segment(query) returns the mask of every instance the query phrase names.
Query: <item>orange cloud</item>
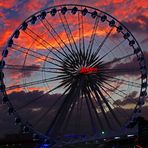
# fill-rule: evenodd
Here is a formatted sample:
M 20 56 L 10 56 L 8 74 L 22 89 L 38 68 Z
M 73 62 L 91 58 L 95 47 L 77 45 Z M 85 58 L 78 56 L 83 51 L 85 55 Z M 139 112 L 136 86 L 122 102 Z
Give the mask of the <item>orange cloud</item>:
M 117 3 L 122 3 L 126 1 L 124 0 L 112 0 L 112 2 L 116 4 Z
M 7 94 L 10 94 L 14 92 L 19 92 L 23 91 L 23 88 L 17 88 L 13 90 L 7 90 Z
M 88 4 L 93 5 L 93 6 L 110 14 L 115 17 L 120 21 L 124 20 L 126 19 L 131 20 L 142 13 L 146 13 L 145 12 L 148 7 L 148 1 L 143 0 L 139 1 L 135 0 L 128 1 L 122 0 L 111 0 L 103 1 L 105 0 L 98 1 L 94 0 L 96 1 L 93 3 L 91 1 L 91 4 L 89 2 Z M 133 13 L 130 13 L 131 12 Z
M 0 8 L 4 8 L 9 9 L 15 5 L 16 4 L 16 0 L 11 0 L 7 1 L 3 0 L 5 1 L 0 1 Z
M 30 91 L 28 92 L 39 91 L 43 91 L 47 89 L 44 87 L 28 87 L 30 88 L 26 88 Z M 7 89 L 7 94 L 11 94 L 11 93 L 24 91 L 24 88 L 14 88 L 16 89 L 8 90 Z
M 25 9 L 30 11 L 35 12 L 39 10 L 45 6 L 47 2 L 46 0 L 43 1 L 39 0 L 31 1 L 33 0 L 28 0 L 25 6 Z
M 5 46 L 10 37 L 18 25 L 18 20 L 17 19 L 9 20 L 4 16 L 3 19 L 1 17 L 0 20 L 3 26 L 4 27 L 0 28 L 1 33 L 0 36 L 0 47 L 1 47 Z
M 1 37 L 0 42 L 0 46 L 3 46 L 6 42 L 7 41 L 9 36 L 12 34 L 12 30 L 10 29 L 8 29 L 4 31 L 3 34 L 0 35 L 0 39 Z
M 136 16 L 141 15 L 148 17 L 148 11 L 144 10 L 148 7 L 148 1 L 143 1 L 145 0 L 140 1 L 134 0 L 130 1 L 120 0 L 111 0 L 103 1 L 105 0 L 96 1 L 98 0 L 90 1 L 81 2 L 78 0 L 72 2 L 74 3 L 83 4 L 98 8 L 110 13 L 118 19 L 118 20 L 123 21 L 125 20 L 137 22 L 142 25 L 146 25 L 144 21 L 140 19 L 137 19 Z M 0 9 L 0 16 L 2 16 L 0 20 L 3 24 L 4 28 L 0 28 L 1 32 L 0 37 L 1 38 L 0 43 L 0 47 L 4 46 L 9 38 L 9 37 L 19 24 L 23 21 L 25 16 L 28 16 L 37 11 L 40 9 L 47 7 L 47 0 L 43 1 L 37 0 L 35 1 L 29 0 L 24 3 L 26 4 L 21 7 L 20 5 L 18 9 L 16 5 L 18 1 L 14 0 L 10 0 L 9 2 L 4 1 L 0 3 L 0 8 L 10 9 L 14 9 L 18 11 L 15 12 L 17 13 L 21 16 L 18 18 L 11 19 L 7 18 L 6 14 L 2 11 Z M 30 27 L 33 31 L 37 31 L 40 35 L 41 39 L 38 39 L 38 42 L 34 42 L 32 46 L 31 45 L 33 41 L 29 36 L 22 32 L 20 35 L 20 38 L 16 39 L 14 41 L 22 46 L 29 48 L 31 47 L 34 51 L 43 52 L 41 51 L 46 49 L 40 44 L 43 40 L 42 39 L 44 39 L 54 47 L 59 49 L 59 45 L 58 44 L 55 40 L 48 32 L 45 28 L 43 30 L 43 24 L 39 23 L 31 26 Z M 54 18 L 48 19 L 52 24 L 52 25 L 57 27 L 58 33 L 61 38 L 65 44 L 69 44 L 68 38 L 67 38 L 66 34 L 61 28 L 62 25 L 59 27 L 61 20 L 56 18 L 58 18 L 58 14 Z M 86 38 L 91 36 L 93 24 L 90 20 L 84 22 L 84 26 L 85 30 L 84 35 Z M 7 57 L 8 63 L 14 64 L 14 63 L 18 64 L 18 61 L 22 61 L 23 57 L 24 59 L 24 54 L 19 55 L 19 57 L 16 56 L 13 60 L 9 59 L 10 55 L 14 55 L 14 52 L 10 52 L 8 59 Z M 78 27 L 76 28 L 72 28 L 72 33 L 76 42 L 78 42 L 79 38 L 79 36 Z M 42 64 L 44 60 L 41 60 L 36 58 L 28 57 L 27 60 L 31 63 L 35 63 Z M 77 26 L 77 21 L 73 21 L 73 20 L 70 15 L 66 15 L 66 17 L 70 25 L 75 26 Z M 108 28 L 101 28 L 103 29 L 97 31 L 96 34 L 103 37 L 108 31 Z M 50 2 L 49 5 L 54 5 L 66 3 L 69 3 L 69 1 L 65 0 L 63 1 L 55 1 L 51 4 Z M 17 80 L 20 75 L 18 74 L 12 74 L 10 78 L 11 79 Z M 57 40 L 61 45 L 63 47 L 65 46 L 57 36 L 55 36 Z M 50 48 L 49 44 L 43 43 L 48 47 L 46 48 Z M 117 31 L 113 30 L 112 34 L 115 34 L 116 32 Z M 43 59 L 45 57 L 39 56 Z M 17 8 L 12 8 L 14 6 Z M 23 63 L 19 63 L 20 65 Z

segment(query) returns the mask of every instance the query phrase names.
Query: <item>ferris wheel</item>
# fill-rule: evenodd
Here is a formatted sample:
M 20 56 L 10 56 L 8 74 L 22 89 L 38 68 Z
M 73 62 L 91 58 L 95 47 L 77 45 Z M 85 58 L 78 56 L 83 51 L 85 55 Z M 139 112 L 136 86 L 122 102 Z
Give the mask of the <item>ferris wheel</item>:
M 2 51 L 2 58 L 0 62 L 0 78 L 1 82 L 0 89 L 3 97 L 3 101 L 8 107 L 8 113 L 14 117 L 14 122 L 20 126 L 24 132 L 30 132 L 34 138 L 43 140 L 58 139 L 62 140 L 70 137 L 81 138 L 110 133 L 134 126 L 141 111 L 145 101 L 147 85 L 147 72 L 143 53 L 138 43 L 135 38 L 127 28 L 119 21 L 107 13 L 95 8 L 88 6 L 72 4 L 53 6 L 35 13 L 22 22 L 18 28 L 14 32 L 8 41 L 6 48 Z

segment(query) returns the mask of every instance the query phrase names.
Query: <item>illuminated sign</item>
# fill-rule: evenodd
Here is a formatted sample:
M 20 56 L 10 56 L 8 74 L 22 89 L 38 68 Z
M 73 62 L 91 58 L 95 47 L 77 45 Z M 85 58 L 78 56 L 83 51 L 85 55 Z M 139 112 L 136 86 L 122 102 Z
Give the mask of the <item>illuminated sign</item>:
M 82 74 L 86 74 L 95 73 L 99 70 L 97 68 L 91 67 L 82 67 L 80 70 L 81 75 Z

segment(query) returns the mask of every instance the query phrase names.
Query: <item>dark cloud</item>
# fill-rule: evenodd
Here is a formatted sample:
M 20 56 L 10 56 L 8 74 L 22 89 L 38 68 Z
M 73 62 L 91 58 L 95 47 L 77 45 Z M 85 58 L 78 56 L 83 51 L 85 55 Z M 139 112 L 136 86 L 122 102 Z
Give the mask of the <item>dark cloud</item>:
M 141 43 L 142 44 L 147 43 L 148 42 L 148 38 L 146 38 L 142 40 Z
M 34 65 L 28 66 L 25 67 L 25 66 L 18 70 L 18 73 L 20 73 L 22 77 L 30 77 L 31 75 L 32 73 L 33 75 L 33 72 L 37 71 L 41 68 L 40 67 L 39 65 L 32 64 Z
M 10 94 L 9 93 L 9 98 L 13 104 L 13 105 L 17 110 L 17 111 L 22 118 L 28 121 L 38 130 L 42 131 L 46 131 L 50 123 L 53 119 L 57 110 L 61 104 L 63 100 L 62 98 L 58 103 L 58 105 L 55 105 L 51 111 L 43 118 L 42 117 L 42 122 L 39 122 L 39 119 L 55 101 L 61 95 L 59 94 L 52 94 L 50 95 L 48 94 L 43 97 L 37 101 L 36 101 L 33 99 L 44 94 L 44 92 L 40 91 L 35 91 L 28 93 L 26 93 L 23 91 L 19 92 L 14 92 Z M 80 118 L 78 114 L 77 110 L 72 114 L 71 115 L 72 120 L 70 121 L 69 125 L 66 126 L 70 127 L 68 129 L 69 132 L 73 131 L 77 132 L 77 130 L 83 131 L 84 133 L 87 132 L 91 132 L 88 130 L 91 130 L 90 123 L 89 113 L 85 101 L 84 102 L 84 106 L 82 106 L 81 110 L 82 116 L 80 116 L 84 118 Z M 14 125 L 14 120 L 13 116 L 7 116 L 7 107 L 3 106 L 1 109 L 0 124 L 1 124 L 0 131 L 1 129 L 0 136 L 5 134 L 19 132 L 19 128 L 18 127 Z M 115 109 L 114 110 L 114 111 L 118 118 L 121 122 L 129 117 L 131 114 L 133 110 L 120 108 L 119 107 Z M 113 125 L 116 125 L 115 121 L 114 121 L 112 116 L 110 113 L 106 113 L 107 116 L 110 121 Z M 142 115 L 147 118 L 148 107 L 144 107 Z M 101 112 L 99 115 L 105 127 L 106 127 L 106 122 Z M 19 109 L 21 106 L 31 101 L 32 100 L 34 100 L 30 105 L 26 105 L 23 109 Z M 77 126 L 75 124 L 77 120 L 81 120 L 81 129 Z M 136 91 L 131 92 L 131 96 L 136 97 L 137 93 Z M 125 104 L 125 102 L 121 102 L 123 103 L 119 105 Z M 118 125 L 114 127 L 118 128 Z M 121 112 L 122 114 L 124 116 L 121 116 Z M 100 129 L 98 124 L 98 129 Z M 129 103 L 128 100 L 127 103 Z
M 129 94 L 129 95 L 124 98 L 122 99 L 124 100 L 117 100 L 113 103 L 116 105 L 119 105 L 124 106 L 130 104 L 136 104 L 136 103 L 138 100 L 137 96 L 138 92 L 137 91 L 133 91 L 133 92 Z
M 148 17 L 142 16 L 144 15 L 140 15 L 138 16 L 137 16 L 135 20 L 129 21 L 122 21 L 122 22 L 130 31 L 134 31 L 140 33 L 144 33 L 142 34 L 148 33 L 147 25 L 148 23 Z
M 144 23 L 145 25 L 148 24 L 148 17 L 147 17 L 143 15 L 139 15 L 138 17 L 137 15 L 137 19 L 138 19 Z
M 44 92 L 42 91 L 34 90 L 36 91 L 28 92 L 21 91 L 19 92 L 14 92 L 10 94 L 9 95 L 10 100 L 11 100 L 15 107 L 16 106 L 17 108 L 21 108 L 19 107 L 22 106 L 27 103 L 33 100 L 34 100 L 34 101 L 30 103 L 31 108 L 32 106 L 37 107 L 41 107 L 46 108 L 44 107 L 48 108 L 55 100 L 57 98 L 61 95 L 57 94 L 52 94 L 54 95 L 46 94 L 44 96 Z M 35 99 L 38 98 L 40 96 L 43 96 L 39 99 Z M 28 107 L 30 106 L 25 106 Z M 18 101 L 19 100 L 21 101 Z
M 9 19 L 13 19 L 18 17 L 19 16 L 18 12 L 14 11 L 16 10 L 8 9 L 3 9 L 3 13 L 4 13 L 6 18 Z
M 53 104 L 59 97 L 61 95 L 57 94 L 53 94 L 49 95 L 49 94 L 44 95 L 44 93 L 43 91 L 39 91 L 35 90 L 37 91 L 28 92 L 28 93 L 23 91 L 19 92 L 14 92 L 10 94 L 8 96 L 12 103 L 14 108 L 15 108 L 21 117 L 24 121 L 28 121 L 34 126 L 39 119 Z M 16 132 L 17 127 L 16 129 L 15 126 L 13 129 L 14 123 L 14 117 L 12 116 L 9 117 L 7 111 L 7 105 L 5 106 L 3 106 L 2 112 L 0 118 L 2 122 L 2 125 L 5 124 L 4 126 L 10 126 L 7 131 L 6 128 L 4 131 L 0 133 L 0 137 L 2 133 L 11 133 Z M 37 125 L 38 130 L 44 130 L 48 128 L 49 124 L 53 118 L 55 114 L 55 110 L 57 110 L 58 109 L 60 104 L 61 104 L 62 99 L 58 101 L 58 104 L 57 104 L 53 107 L 49 113 L 47 113 L 42 122 L 41 121 L 38 127 Z M 10 117 L 11 119 L 11 120 L 8 124 L 7 122 Z M 47 123 L 47 118 L 51 118 L 50 119 Z M 40 96 L 40 99 L 36 99 L 39 98 Z M 10 131 L 9 129 L 10 127 Z
M 43 130 L 43 131 L 48 128 L 49 124 L 53 119 L 58 109 L 63 101 L 64 97 L 60 99 L 60 94 L 56 94 L 50 95 L 49 94 L 45 95 L 39 99 L 38 100 L 34 100 L 45 93 L 40 91 L 35 91 L 28 93 L 22 91 L 20 92 L 14 92 L 9 95 L 9 98 L 18 112 L 21 116 L 22 117 L 27 120 L 34 126 L 37 124 L 37 126 L 36 126 L 39 130 Z M 89 130 L 90 128 L 90 119 L 88 118 L 89 114 L 85 101 L 82 103 L 84 103 L 81 107 L 81 111 L 83 118 L 81 119 L 82 121 L 81 125 L 83 126 L 83 130 L 86 131 L 89 126 Z M 76 110 L 71 115 L 71 120 L 68 126 L 71 126 L 69 127 L 70 129 L 69 130 L 73 131 L 77 130 L 75 129 L 76 127 L 72 124 L 75 124 L 75 121 L 77 121 L 79 117 L 78 111 L 75 107 Z M 129 115 L 132 111 L 133 110 L 126 110 L 122 108 L 118 108 L 114 109 L 114 111 L 117 116 L 121 121 L 125 120 L 123 115 L 121 118 L 120 115 L 122 113 Z M 57 99 L 59 99 L 58 103 L 51 109 L 49 113 L 48 112 L 44 118 L 42 118 L 41 122 L 37 122 L 40 118 L 54 103 Z M 116 125 L 115 121 L 114 121 L 112 116 L 111 113 L 107 113 L 107 115 L 110 121 Z M 100 113 L 99 115 L 105 126 L 105 121 L 103 116 L 101 112 Z M 131 96 L 136 97 L 137 93 L 137 92 L 133 91 L 129 96 Z M 120 105 L 125 104 L 125 102 L 121 102 Z M 127 96 L 126 100 L 128 105 L 129 102 L 128 101 L 127 102 L 128 98 Z M 29 104 L 27 103 L 31 101 L 31 103 Z M 24 104 L 28 104 L 26 105 L 24 107 Z M 99 107 L 98 110 L 99 111 L 100 111 Z M 127 115 L 126 119 L 128 117 Z M 20 108 L 21 106 L 21 110 Z
M 128 75 L 136 76 L 136 75 L 140 74 L 140 69 L 137 58 L 136 56 L 131 60 L 129 62 L 116 64 L 112 67 L 111 63 L 110 65 L 108 66 L 113 68 L 111 69 L 117 69 L 119 70 L 112 74 L 113 76 Z M 143 54 L 144 52 L 144 57 L 146 66 L 148 69 L 148 52 L 144 51 Z M 117 60 L 115 59 L 114 59 L 115 61 Z M 124 71 L 125 70 L 127 71 Z
M 144 55 L 146 66 L 148 70 L 148 51 L 144 51 L 143 53 Z
M 118 39 L 119 39 L 123 38 L 120 33 L 116 32 L 113 34 L 111 34 L 111 38 Z
M 39 69 L 40 71 L 40 65 L 33 64 L 29 66 L 13 65 L 15 66 L 11 65 L 7 65 L 5 68 L 5 73 L 7 73 L 7 74 L 10 78 L 14 78 L 12 77 L 17 75 L 18 77 L 19 78 L 30 77 L 33 73 L 38 71 Z
M 137 58 L 135 57 L 134 56 L 133 60 L 130 61 L 126 63 L 121 63 L 123 62 L 114 65 L 111 69 L 113 69 L 114 70 L 115 68 L 115 72 L 111 74 L 113 75 L 111 76 L 115 76 L 128 75 L 133 75 L 131 76 L 139 74 L 139 70 L 138 72 L 139 66 L 137 62 Z M 116 60 L 115 58 L 114 60 Z

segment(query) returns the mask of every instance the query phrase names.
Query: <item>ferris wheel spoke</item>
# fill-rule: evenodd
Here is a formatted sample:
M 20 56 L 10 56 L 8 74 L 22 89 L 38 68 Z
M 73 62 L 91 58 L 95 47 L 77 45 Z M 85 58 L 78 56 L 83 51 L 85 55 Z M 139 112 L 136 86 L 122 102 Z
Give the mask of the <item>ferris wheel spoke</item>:
M 132 53 L 127 55 L 126 55 L 120 58 L 115 58 L 114 60 L 101 64 L 104 65 L 110 65 L 120 61 L 127 58 L 131 57 L 132 56 L 136 54 Z
M 117 122 L 120 127 L 121 125 L 121 124 L 116 115 L 114 111 L 109 104 L 106 98 L 101 91 L 97 85 L 96 84 L 96 88 L 100 96 L 108 108 L 110 112 L 114 118 L 116 122 Z
M 48 26 L 50 26 L 50 27 L 53 31 L 57 37 L 58 37 L 61 42 L 62 44 L 63 42 L 63 44 L 67 49 L 69 52 L 70 54 L 71 52 L 71 50 L 70 49 L 62 39 L 60 36 L 54 28 L 45 17 L 45 20 Z M 66 57 L 71 61 L 71 58 L 70 60 L 69 56 L 64 49 L 65 48 L 61 48 Z M 57 40 L 57 42 L 58 42 L 58 41 Z M 59 42 L 59 44 L 60 44 L 60 43 Z M 62 46 L 62 45 L 61 44 L 61 46 Z M 72 58 L 73 60 L 73 57 Z
M 107 34 L 106 35 L 104 39 L 96 50 L 94 54 L 95 58 L 99 52 L 102 48 L 105 43 L 112 32 L 114 28 L 111 28 Z
M 37 121 L 35 121 L 35 126 L 39 125 L 39 124 L 47 115 L 53 108 L 55 105 L 56 107 L 57 102 L 58 104 L 59 102 L 66 94 L 69 90 L 70 89 L 70 85 L 61 95 L 61 96 L 58 97 L 54 102 L 53 104 L 52 102 L 52 105 L 39 117 Z
M 76 121 L 78 122 L 75 124 L 77 124 L 76 128 L 79 132 L 80 130 L 80 129 L 82 122 L 82 113 L 84 110 L 84 106 L 85 106 L 83 102 L 84 101 L 85 101 L 82 94 L 82 89 L 80 92 L 80 98 L 77 99 L 77 113 L 76 114 L 78 119 L 80 119 Z
M 126 74 L 135 73 L 139 72 L 139 69 L 135 68 L 131 68 L 133 67 L 129 68 L 126 69 L 125 68 L 123 69 L 112 68 L 112 69 L 107 68 L 109 69 L 106 68 L 102 69 L 102 72 L 105 74 L 112 74 L 119 75 L 123 74 L 121 75 Z M 101 71 L 101 70 L 100 69 L 100 71 Z
M 110 122 L 103 107 L 102 102 L 100 96 L 99 96 L 97 91 L 95 87 L 93 86 L 91 86 L 91 89 L 95 96 L 95 98 L 96 98 L 102 112 L 105 120 L 109 129 L 112 129 L 111 126 Z
M 116 102 L 106 90 L 105 92 L 105 88 L 104 90 L 103 86 L 100 86 L 100 87 L 107 96 L 113 101 L 112 106 L 113 106 L 115 110 L 116 109 L 122 114 L 124 115 L 122 116 L 125 116 L 125 119 L 128 115 L 125 110 L 125 109 L 122 108 L 124 107 L 122 107 L 117 103 Z M 115 107 L 114 107 L 113 103 L 114 104 L 120 108 L 120 109 L 119 109 Z M 111 105 L 111 102 L 109 100 L 108 98 L 108 100 L 110 103 Z M 122 109 L 122 111 L 122 112 L 119 110 Z
M 61 21 L 65 32 L 70 46 L 71 50 L 71 54 L 74 53 L 75 53 L 75 51 L 73 47 L 73 43 L 74 43 L 72 40 L 72 36 L 70 28 L 69 27 L 69 23 L 68 25 L 66 20 L 64 16 L 63 18 L 62 16 L 59 12 L 59 17 Z M 77 49 L 77 48 L 76 47 L 76 49 Z
M 82 122 L 81 124 L 82 120 L 82 111 L 84 110 L 84 106 L 83 103 L 84 99 L 82 95 L 82 91 L 80 91 L 80 98 L 77 99 L 77 116 L 79 120 L 77 120 L 77 130 L 80 131 L 81 127 L 81 126 Z
M 115 90 L 115 87 L 113 88 L 108 88 L 108 87 L 102 84 L 101 86 L 109 91 L 113 91 L 113 89 Z M 118 90 L 118 93 L 116 89 L 116 93 L 114 90 L 114 94 L 115 94 L 123 98 L 126 96 L 121 95 L 121 92 L 120 95 Z
M 121 42 L 115 46 L 111 49 L 99 59 L 101 60 L 107 56 L 113 51 L 116 49 L 118 48 L 116 47 L 118 47 L 125 42 L 125 40 L 121 40 L 123 41 L 119 41 Z
M 82 58 L 82 53 L 83 54 L 85 55 L 85 48 L 84 35 L 84 30 L 83 17 L 81 14 L 81 11 L 79 11 L 78 14 L 78 23 L 79 37 L 78 41 L 79 47 L 79 53 L 81 56 L 80 58 Z
M 19 47 L 20 49 L 17 50 L 27 53 L 25 54 L 28 54 L 29 50 L 32 54 L 33 53 L 37 55 L 45 58 L 46 60 L 47 56 L 47 55 L 42 54 L 33 50 L 34 49 L 24 47 L 24 46 L 19 45 L 14 43 L 13 46 Z M 19 50 L 22 49 L 27 50 L 25 51 Z M 52 57 L 51 58 L 52 60 Z
M 81 15 L 80 14 L 81 18 L 81 22 L 82 34 L 82 48 L 84 52 L 85 50 L 85 40 L 84 27 L 83 16 Z
M 57 71 L 45 70 L 41 69 L 41 70 L 34 69 L 30 69 L 24 68 L 23 67 L 20 69 L 15 67 L 5 67 L 4 69 L 15 71 L 14 70 L 20 71 L 21 70 L 23 72 L 21 73 L 26 73 L 28 71 L 43 72 L 45 72 L 50 73 L 48 72 L 53 73 L 57 73 L 55 74 L 59 73 L 57 74 L 61 73 L 65 73 L 63 72 Z
M 5 69 L 12 70 L 16 70 L 24 72 L 27 71 L 31 71 L 44 72 L 59 73 L 60 73 L 60 70 L 62 74 L 63 73 L 62 70 L 64 69 L 57 68 L 45 67 L 41 67 L 37 65 L 29 65 L 31 66 L 27 65 L 15 65 L 5 64 L 7 65 L 3 68 Z M 58 70 L 56 71 L 50 71 L 52 70 Z
M 110 91 L 116 90 L 113 92 L 122 98 L 124 98 L 129 95 L 124 92 L 122 90 L 120 90 L 119 89 L 111 85 L 111 84 L 109 84 L 109 83 L 105 82 L 107 85 L 110 86 L 112 89 L 109 88 L 103 85 L 102 86 Z M 130 102 L 132 103 L 136 103 L 136 101 L 134 100 L 129 99 Z M 114 89 L 112 90 L 112 89 Z
M 50 57 L 48 57 L 48 54 L 47 55 L 42 54 L 31 49 L 31 48 L 26 48 L 26 47 L 24 47 L 17 44 L 13 44 L 13 45 L 18 47 L 22 49 L 24 49 L 28 51 L 22 51 L 22 50 L 14 48 L 19 51 L 22 52 L 28 55 L 33 56 L 41 60 L 42 59 L 44 61 L 53 63 L 51 61 L 47 60 L 49 58 L 50 60 L 53 60 L 61 64 L 61 61 L 50 56 Z M 29 53 L 29 50 L 31 53 Z M 13 47 L 10 47 L 13 48 Z M 34 55 L 34 54 L 36 54 Z M 37 55 L 39 55 L 37 56 Z M 39 57 L 38 57 L 39 56 Z M 40 57 L 41 56 L 41 57 Z
M 104 80 L 104 84 L 105 84 L 112 88 L 113 90 L 111 91 L 115 90 L 121 93 L 122 94 L 121 96 L 122 97 L 126 97 L 124 96 L 122 96 L 123 95 L 125 95 L 127 96 L 128 95 L 124 92 L 120 90 L 116 87 L 105 81 Z M 114 91 L 114 93 L 115 93 L 115 92 Z
M 6 90 L 13 90 L 17 88 L 29 87 L 30 86 L 40 84 L 47 82 L 58 81 L 56 80 L 61 80 L 64 78 L 62 77 L 63 78 L 54 77 L 52 78 L 51 78 L 40 80 L 30 82 L 16 85 L 11 86 L 6 88 Z
M 61 84 L 59 84 L 59 85 L 55 87 L 43 94 L 31 100 L 25 104 L 18 108 L 17 109 L 17 110 L 21 110 L 25 108 L 27 106 L 37 101 L 46 95 L 58 89 L 59 88 L 63 87 L 65 84 L 63 83 Z
M 31 70 L 29 71 L 33 70 L 37 70 L 35 69 L 39 68 L 43 70 L 51 70 L 49 69 L 56 70 L 61 70 L 63 69 L 59 68 L 54 67 L 56 68 L 50 67 L 43 67 L 45 66 L 42 67 L 38 65 L 16 65 L 6 64 L 7 68 L 14 68 L 18 69 L 16 68 L 20 69 L 24 68 L 26 70 Z
M 68 51 L 72 54 L 70 55 L 74 55 L 69 57 L 73 60 L 74 60 L 74 61 L 79 59 L 81 61 L 80 55 L 81 54 L 76 54 L 76 52 L 73 47 L 73 43 L 75 47 L 75 48 L 77 51 L 79 53 L 78 49 L 73 37 L 72 33 L 70 29 L 69 24 L 68 25 L 66 21 L 68 20 L 65 20 L 65 16 L 64 19 L 60 13 L 59 12 L 59 17 L 61 21 L 65 32 L 70 46 L 71 50 Z
M 60 60 L 62 61 L 64 60 L 60 57 L 54 52 L 53 51 L 54 48 L 55 50 L 56 51 L 62 55 L 64 58 L 65 55 L 61 52 L 59 52 L 61 51 L 50 44 L 45 40 L 42 38 L 37 34 L 33 31 L 28 28 L 26 31 L 23 31 L 34 40 L 36 40 L 36 42 L 37 42 L 41 45 L 46 49 L 50 52 L 48 53 L 51 53 L 55 56 Z M 42 42 L 39 41 L 35 38 L 39 38 Z M 32 35 L 28 33 L 28 31 L 32 33 Z M 49 49 L 48 47 L 49 46 L 53 49 Z M 32 36 L 35 35 L 35 37 Z
M 96 108 L 92 99 L 91 95 L 93 96 L 94 99 L 93 93 L 92 95 L 91 93 L 91 90 L 88 88 L 86 89 L 88 97 L 90 101 L 92 108 L 93 109 L 95 114 L 98 121 L 98 123 L 102 131 L 103 130 L 104 131 L 103 123 L 102 122 L 99 116 L 99 113 L 97 113 Z M 95 99 L 94 100 L 95 102 Z
M 139 88 L 141 87 L 141 84 L 134 82 L 128 81 L 130 80 L 125 80 L 120 78 L 112 77 L 114 76 L 104 75 L 104 77 L 107 77 L 107 81 L 114 82 L 115 82 L 115 80 L 119 82 L 120 84 L 122 81 L 122 84 L 131 86 Z M 111 81 L 111 79 L 112 79 L 112 80 Z
M 69 34 L 71 38 L 75 48 L 78 53 L 79 53 L 79 51 L 76 43 L 74 37 L 72 33 L 72 29 L 71 31 L 69 24 L 65 15 L 64 14 L 64 19 L 67 25 L 67 26 L 69 33 Z
M 20 50 L 14 47 L 12 47 L 9 49 L 21 52 L 28 55 L 32 57 L 34 57 L 40 60 L 45 61 L 48 63 L 49 63 L 55 66 L 61 67 L 63 66 L 56 64 L 58 63 L 54 63 L 50 61 L 45 58 L 40 57 L 36 56 L 33 54 L 31 54 L 27 52 Z M 54 60 L 57 61 L 61 64 L 61 61 L 60 61 L 56 59 Z M 52 57 L 52 59 L 53 59 L 53 58 Z
M 102 64 L 102 66 L 104 66 L 109 65 L 110 67 L 110 65 L 120 61 L 124 59 L 129 58 L 134 55 L 136 54 L 132 53 L 130 54 L 129 54 L 120 58 L 116 58 L 113 60 Z M 100 58 L 96 60 L 95 61 L 91 66 L 93 66 L 94 67 L 100 63 Z
M 81 23 L 82 25 L 80 17 L 80 12 L 78 12 L 78 27 L 79 33 L 78 31 L 79 35 L 79 40 L 78 38 L 79 46 L 80 54 L 82 54 L 82 48 L 83 50 L 82 45 L 82 37 L 83 39 L 82 34 L 83 34 L 82 31 L 83 33 L 82 28 Z M 84 52 L 85 54 L 85 49 Z
M 34 41 L 33 41 L 27 51 L 25 55 L 25 56 L 22 66 L 24 66 L 26 62 L 29 50 L 30 48 L 31 50 L 32 45 L 36 42 Z M 25 77 L 24 73 L 23 74 Z
M 140 84 L 138 85 L 136 84 L 135 86 L 134 83 L 130 82 L 132 83 L 128 82 L 124 82 L 124 80 L 119 80 L 123 83 L 122 84 L 129 86 L 136 87 L 136 88 L 140 88 L 141 85 Z M 115 82 L 116 79 L 112 80 L 108 79 L 108 81 L 113 82 Z M 119 83 L 120 83 L 120 82 L 119 81 Z
M 24 67 L 22 66 L 21 68 L 17 67 L 13 67 L 13 64 L 12 67 L 7 67 L 7 65 L 4 69 L 10 70 L 14 70 L 12 71 L 16 70 L 20 72 L 21 73 L 26 73 L 28 71 L 43 72 L 45 72 L 50 73 L 48 72 L 52 73 L 57 74 L 62 74 L 65 72 L 63 71 L 58 71 L 58 70 L 61 70 L 57 68 L 54 68 L 54 70 L 56 70 L 57 70 L 57 71 L 50 70 L 48 70 L 44 69 L 46 70 L 42 69 L 38 70 L 37 68 L 32 69 L 34 68 L 30 66 L 31 67 L 26 68 L 26 66 Z
M 112 72 L 132 72 L 132 71 L 134 72 L 140 70 L 138 68 L 133 68 L 132 66 L 131 68 L 114 68 L 114 67 L 110 69 L 110 68 L 103 68 L 102 70 L 103 72 L 112 73 Z M 131 69 L 132 68 L 132 69 Z M 101 71 L 101 70 L 100 71 Z
M 99 17 L 96 17 L 94 25 L 92 31 L 89 42 L 88 47 L 86 52 L 87 58 L 87 59 L 91 64 L 91 59 L 93 55 L 92 52 L 93 52 L 92 48 L 93 50 L 94 40 L 95 42 L 96 33 L 99 21 Z
M 89 100 L 87 95 L 86 94 L 87 93 L 81 94 L 84 95 L 87 107 L 89 115 L 91 126 L 93 134 L 97 133 L 95 132 L 97 131 L 95 122 L 93 118 L 91 109 Z
M 68 94 L 67 93 L 67 97 L 66 95 L 65 98 L 63 102 L 59 108 L 53 120 L 49 126 L 48 131 L 47 129 L 46 135 L 50 135 L 54 133 L 55 131 L 56 133 L 56 129 L 61 127 L 64 119 L 69 110 L 71 105 L 72 105 L 73 100 L 76 94 L 75 90 L 74 92 L 75 88 L 74 84 L 72 84 Z
M 74 113 L 74 109 L 77 110 L 75 109 L 76 103 L 80 98 L 81 90 L 80 92 L 82 85 L 82 81 L 80 81 L 80 83 L 78 85 L 77 90 L 76 88 L 77 91 L 75 95 L 75 98 L 72 102 L 68 112 L 66 116 L 65 115 L 65 120 L 64 118 L 62 119 L 63 123 L 63 129 L 65 130 L 67 128 L 70 121 L 72 117 L 72 114 L 76 115 Z M 65 126 L 64 124 L 65 122 Z
M 65 119 L 62 119 L 64 123 L 63 123 L 63 126 L 60 127 L 61 128 L 63 127 L 63 130 L 66 130 L 71 119 L 72 120 L 72 115 L 74 115 L 74 109 L 76 105 L 76 102 L 77 100 L 75 100 L 72 102 L 69 111 L 66 113 L 66 115 L 65 115 Z M 74 121 L 73 122 L 74 122 Z M 76 121 L 75 121 L 76 122 Z M 65 125 L 64 124 L 65 124 Z
M 105 37 L 104 39 L 99 46 L 97 50 L 96 48 L 96 51 L 95 51 L 93 55 L 92 53 L 93 57 L 92 55 L 93 62 L 89 65 L 92 67 L 93 66 L 94 67 L 100 63 L 100 58 L 97 57 L 99 56 L 97 56 L 99 52 L 105 43 L 107 39 L 111 33 L 113 29 L 112 27 L 109 32 Z
M 62 50 L 64 57 L 68 58 L 68 56 L 63 47 L 63 45 L 60 44 L 60 42 L 56 39 L 55 35 L 50 31 L 50 28 L 56 33 L 57 36 L 58 36 L 58 38 L 60 38 L 60 41 L 62 41 L 62 43 L 64 43 L 65 46 L 65 44 L 63 41 L 59 36 L 55 30 L 53 30 L 53 28 L 50 23 L 50 25 L 47 19 L 45 19 L 47 24 L 48 24 L 48 26 L 45 23 L 44 21 L 40 19 L 40 20 L 43 25 L 49 33 L 49 34 L 51 34 L 51 35 L 59 46 L 61 50 Z M 50 28 L 47 27 L 50 26 Z M 68 47 L 66 46 L 66 47 Z M 69 48 L 68 48 L 69 49 Z

